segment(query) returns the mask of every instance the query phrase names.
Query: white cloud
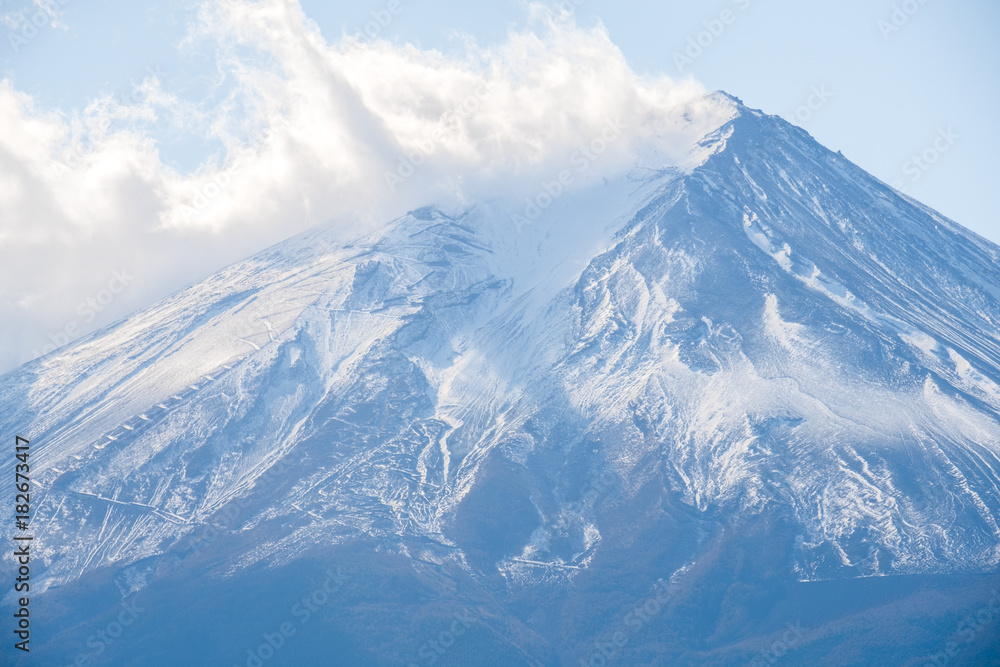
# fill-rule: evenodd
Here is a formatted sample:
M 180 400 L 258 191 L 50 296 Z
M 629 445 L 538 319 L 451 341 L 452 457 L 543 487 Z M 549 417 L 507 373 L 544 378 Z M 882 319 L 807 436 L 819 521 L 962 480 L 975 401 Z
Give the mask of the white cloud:
M 453 207 L 506 195 L 522 197 L 538 190 L 539 183 L 565 167 L 573 152 L 600 136 L 610 121 L 625 129 L 589 173 L 594 178 L 631 168 L 641 153 L 654 150 L 659 158 L 681 165 L 692 142 L 727 119 L 728 110 L 709 100 L 697 84 L 635 75 L 603 29 L 581 30 L 567 16 L 553 17 L 532 5 L 532 29 L 511 33 L 503 44 L 483 48 L 471 42 L 462 58 L 405 45 L 347 37 L 330 44 L 293 0 L 233 1 L 204 4 L 185 44 L 190 49 L 210 48 L 227 87 L 209 103 L 181 100 L 151 75 L 131 99 L 98 98 L 81 114 L 71 116 L 41 109 L 7 82 L 0 83 L 0 297 L 0 315 L 7 324 L 0 334 L 0 372 L 24 361 L 71 325 L 78 327 L 67 339 L 109 322 L 226 264 L 315 224 L 332 220 L 349 232 L 430 203 Z M 225 146 L 225 153 L 188 175 L 164 165 L 148 127 L 163 118 L 177 126 L 200 127 Z M 117 295 L 107 288 L 121 268 L 136 278 Z M 108 301 L 90 321 L 87 298 Z

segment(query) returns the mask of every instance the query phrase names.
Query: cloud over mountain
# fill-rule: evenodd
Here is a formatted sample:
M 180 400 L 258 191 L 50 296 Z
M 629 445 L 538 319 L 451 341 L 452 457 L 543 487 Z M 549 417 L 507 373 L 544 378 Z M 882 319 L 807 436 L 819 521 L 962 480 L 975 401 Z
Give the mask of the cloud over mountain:
M 580 29 L 568 12 L 557 14 L 532 4 L 528 29 L 510 32 L 503 44 L 483 46 L 470 41 L 460 56 L 355 35 L 329 41 L 293 0 L 207 3 L 200 8 L 182 48 L 213 53 L 220 81 L 208 99 L 190 99 L 171 89 L 153 71 L 126 100 L 106 95 L 76 113 L 43 108 L 7 81 L 0 84 L 0 116 L 3 120 L 0 201 L 0 316 L 18 325 L 4 328 L 0 371 L 125 314 L 226 264 L 312 225 L 332 220 L 352 231 L 431 202 L 449 209 L 502 196 L 517 200 L 537 192 L 541 184 L 587 160 L 573 181 L 581 184 L 632 168 L 638 159 L 683 166 L 692 142 L 728 119 L 729 109 L 711 98 L 694 82 L 641 76 L 632 71 L 603 28 Z M 161 157 L 161 140 L 172 133 L 203 133 L 221 147 L 191 172 L 180 172 Z M 136 278 L 117 294 L 107 288 L 117 270 Z

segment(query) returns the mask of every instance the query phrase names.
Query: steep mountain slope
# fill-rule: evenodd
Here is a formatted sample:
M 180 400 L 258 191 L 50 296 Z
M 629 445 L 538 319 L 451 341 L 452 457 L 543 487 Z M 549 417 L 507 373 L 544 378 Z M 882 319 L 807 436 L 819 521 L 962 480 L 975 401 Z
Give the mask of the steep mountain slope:
M 626 179 L 561 197 L 534 223 L 510 220 L 522 203 L 492 202 L 453 216 L 432 208 L 415 211 L 357 242 L 337 246 L 323 230 L 301 236 L 235 266 L 131 318 L 3 377 L 1 430 L 30 435 L 34 447 L 36 556 L 35 585 L 45 609 L 39 653 L 67 664 L 81 656 L 109 664 L 253 664 L 254 651 L 287 619 L 299 629 L 265 660 L 269 664 L 479 664 L 730 663 L 767 652 L 789 623 L 808 618 L 810 631 L 795 640 L 799 659 L 901 663 L 937 652 L 1000 564 L 1000 249 L 895 192 L 797 129 L 727 98 L 733 118 L 693 149 L 697 166 L 688 170 L 637 170 Z M 120 639 L 92 641 L 119 613 L 123 597 L 146 610 Z M 294 605 L 325 582 L 330 567 L 340 568 L 336 592 L 303 622 Z M 997 647 L 992 630 L 967 647 L 965 657 Z M 872 623 L 890 626 L 895 640 L 869 634 Z M 833 582 L 853 592 L 848 602 L 829 591 Z M 809 596 L 831 600 L 820 610 L 807 604 Z M 0 486 L 10 496 L 13 475 L 4 473 Z

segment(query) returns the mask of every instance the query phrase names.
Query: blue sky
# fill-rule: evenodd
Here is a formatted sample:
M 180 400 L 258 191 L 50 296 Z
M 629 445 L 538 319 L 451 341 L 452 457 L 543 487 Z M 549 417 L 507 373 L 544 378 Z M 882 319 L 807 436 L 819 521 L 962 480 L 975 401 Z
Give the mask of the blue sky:
M 0 170 L 0 317 L 18 324 L 1 332 L 0 372 L 153 302 L 212 271 L 318 222 L 335 221 L 347 230 L 367 227 L 435 197 L 462 190 L 457 200 L 533 182 L 573 146 L 566 127 L 604 127 L 608 114 L 629 113 L 629 100 L 672 105 L 698 87 L 727 90 L 749 105 L 797 122 L 828 147 L 994 242 L 1000 242 L 1000 225 L 990 185 L 999 181 L 997 103 L 1000 98 L 1000 4 L 986 0 L 846 0 L 830 3 L 754 0 L 642 3 L 631 0 L 565 0 L 560 28 L 547 32 L 539 7 L 509 0 L 478 4 L 448 0 L 365 0 L 353 3 L 283 0 L 164 1 L 0 0 L 2 24 L 0 111 L 5 159 Z M 404 146 L 417 145 L 439 116 L 486 81 L 535 90 L 529 98 L 496 93 L 480 119 L 463 119 L 463 134 L 445 140 L 434 167 L 389 192 L 379 176 Z M 594 72 L 593 85 L 563 80 L 550 91 L 543 82 L 554 62 L 581 63 Z M 87 306 L 124 272 L 133 279 L 98 309 Z M 378 122 L 356 124 L 358 104 L 379 107 Z M 483 137 L 495 137 L 499 127 L 507 134 L 501 151 L 484 154 Z M 595 86 L 620 96 L 621 109 L 595 95 Z M 432 97 L 438 108 L 406 108 Z
M 906 192 L 995 241 L 1000 243 L 1000 222 L 988 184 L 1000 180 L 1000 166 L 995 156 L 1000 145 L 1000 128 L 994 119 L 1000 96 L 1000 4 L 986 0 L 903 2 L 847 0 L 835 3 L 805 3 L 786 0 L 728 0 L 696 3 L 587 0 L 574 8 L 581 26 L 601 21 L 632 67 L 640 72 L 695 77 L 709 89 L 725 89 L 757 108 L 792 119 L 818 88 L 830 96 L 819 110 L 802 111 L 795 120 L 830 148 L 842 150 L 848 157 L 887 182 L 904 184 Z M 101 93 L 126 93 L 151 70 L 162 74 L 165 87 L 196 100 L 209 93 L 213 66 L 206 48 L 180 49 L 197 2 L 51 2 L 59 9 L 61 26 L 42 29 L 15 53 L 8 39 L 3 52 L 4 75 L 47 108 L 67 110 L 81 107 Z M 401 10 L 377 36 L 449 52 L 461 51 L 469 35 L 484 44 L 502 42 L 509 28 L 526 24 L 525 3 L 506 0 L 488 3 L 400 0 Z M 341 3 L 304 0 L 301 6 L 331 42 L 343 34 L 363 32 L 375 13 L 388 10 L 388 0 Z M 160 153 L 180 168 L 192 169 L 217 147 L 189 137 L 160 136 Z M 727 10 L 735 17 L 692 63 L 680 69 L 674 58 Z M 950 128 L 959 139 L 929 167 L 911 159 L 933 148 L 940 130 Z M 4 13 L 33 12 L 32 2 L 0 3 Z

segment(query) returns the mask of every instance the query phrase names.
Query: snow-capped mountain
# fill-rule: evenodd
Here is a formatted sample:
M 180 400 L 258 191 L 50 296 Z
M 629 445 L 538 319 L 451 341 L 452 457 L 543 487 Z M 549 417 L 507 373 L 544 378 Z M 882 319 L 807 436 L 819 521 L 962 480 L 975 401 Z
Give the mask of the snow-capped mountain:
M 327 229 L 304 234 L 225 270 L 143 312 L 1 378 L 2 433 L 30 436 L 33 454 L 37 654 L 56 664 L 359 664 L 725 664 L 772 658 L 779 638 L 794 662 L 920 664 L 945 646 L 962 617 L 986 602 L 1000 564 L 1000 249 L 880 182 L 797 128 L 718 93 L 731 118 L 694 148 L 689 168 L 637 168 L 626 177 L 557 197 L 539 216 L 522 216 L 525 202 L 490 202 L 459 213 L 421 208 L 352 243 L 338 244 Z M 993 627 L 963 646 L 962 660 L 1000 648 Z M 122 603 L 143 609 L 117 635 L 98 635 L 122 615 Z M 14 495 L 12 463 L 4 460 L 3 497 Z

